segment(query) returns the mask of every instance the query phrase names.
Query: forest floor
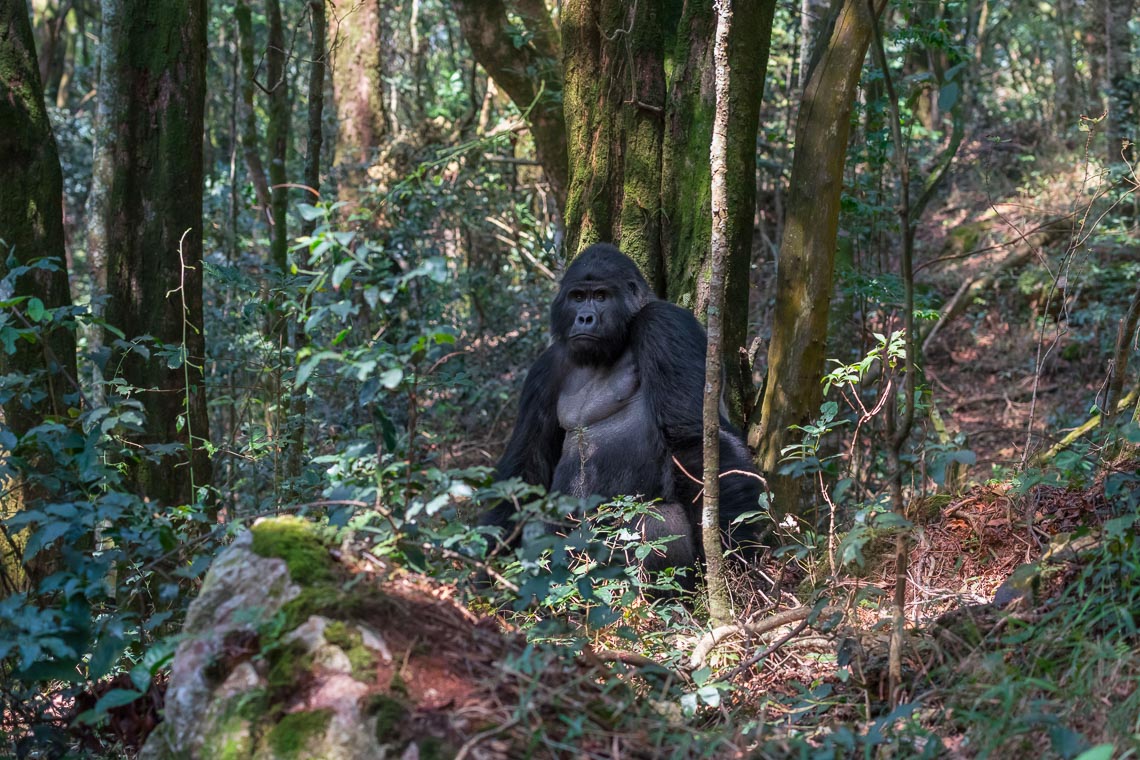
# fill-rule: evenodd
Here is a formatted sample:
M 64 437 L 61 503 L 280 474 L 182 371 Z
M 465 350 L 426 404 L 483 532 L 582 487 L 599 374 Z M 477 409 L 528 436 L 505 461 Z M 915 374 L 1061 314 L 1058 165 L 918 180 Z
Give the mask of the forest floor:
M 1082 448 L 1050 482 L 1033 485 L 1022 474 L 1031 457 L 1086 420 L 1103 393 L 1116 326 L 1135 285 L 1123 282 L 1120 273 L 1140 264 L 1140 255 L 1126 237 L 1097 234 L 1102 216 L 1118 197 L 1077 148 L 1060 160 L 1038 160 L 1036 147 L 1011 138 L 984 138 L 963 146 L 955 181 L 919 227 L 916 264 L 920 302 L 938 310 L 964 291 L 961 308 L 926 345 L 924 368 L 933 403 L 960 447 L 972 450 L 977 458 L 949 493 L 915 500 L 908 570 L 907 616 L 912 632 L 904 658 L 904 689 L 893 701 L 911 705 L 911 712 L 891 713 L 886 723 L 889 601 L 895 585 L 894 536 L 889 532 L 872 539 L 864 550 L 866 565 L 833 575 L 799 567 L 799 584 L 789 596 L 771 588 L 740 604 L 758 617 L 787 603 L 807 603 L 820 584 L 844 610 L 842 626 L 826 634 L 833 646 L 821 648 L 818 628 L 790 639 L 735 681 L 731 701 L 737 721 L 750 715 L 793 735 L 833 734 L 843 724 L 865 738 L 910 726 L 928 735 L 910 745 L 914 752 L 933 750 L 932 739 L 950 757 L 1073 757 L 1103 741 L 1126 753 L 1140 751 L 1140 660 L 1132 618 L 1140 560 L 1137 547 L 1117 541 L 1134 496 L 1120 491 L 1113 475 L 1135 476 L 1135 461 L 1104 462 L 1107 452 Z M 774 635 L 751 643 L 725 644 L 718 663 L 727 669 L 780 638 Z M 788 577 L 788 562 L 772 560 L 757 575 L 768 580 Z M 700 630 L 674 639 L 678 648 L 692 647 Z M 877 317 L 857 314 L 864 330 Z

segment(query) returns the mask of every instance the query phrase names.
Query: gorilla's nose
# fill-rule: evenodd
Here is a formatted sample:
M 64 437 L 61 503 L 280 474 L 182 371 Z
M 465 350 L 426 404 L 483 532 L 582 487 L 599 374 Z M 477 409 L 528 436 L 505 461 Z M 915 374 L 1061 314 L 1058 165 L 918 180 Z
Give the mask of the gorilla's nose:
M 576 325 L 583 327 L 592 326 L 595 321 L 595 316 L 592 314 L 579 314 L 576 318 Z

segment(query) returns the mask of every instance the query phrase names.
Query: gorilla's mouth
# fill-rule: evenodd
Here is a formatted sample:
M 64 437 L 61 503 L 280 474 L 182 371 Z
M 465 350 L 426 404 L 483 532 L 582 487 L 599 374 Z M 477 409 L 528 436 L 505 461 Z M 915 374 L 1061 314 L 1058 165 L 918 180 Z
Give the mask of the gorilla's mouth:
M 596 342 L 600 342 L 601 339 L 598 335 L 589 333 L 579 333 L 577 334 L 573 334 L 569 336 L 570 341 L 575 342 L 581 341 Z

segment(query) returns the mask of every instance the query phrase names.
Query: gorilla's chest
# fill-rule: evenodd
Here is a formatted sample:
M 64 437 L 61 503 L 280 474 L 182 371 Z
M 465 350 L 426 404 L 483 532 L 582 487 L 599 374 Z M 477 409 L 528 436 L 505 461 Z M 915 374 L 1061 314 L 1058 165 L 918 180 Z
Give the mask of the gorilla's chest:
M 654 447 L 657 437 L 653 433 L 653 417 L 647 409 L 636 366 L 630 354 L 626 355 L 610 368 L 575 367 L 563 381 L 557 407 L 559 423 L 566 432 L 561 456 L 554 473 L 552 490 L 581 497 L 593 494 L 609 497 L 620 495 L 640 495 L 650 498 L 661 496 L 662 471 L 661 458 Z
M 621 417 L 640 400 L 640 388 L 636 366 L 628 351 L 614 366 L 604 368 L 584 367 L 574 367 L 563 381 L 557 407 L 559 423 L 564 430 L 571 431 L 610 422 Z

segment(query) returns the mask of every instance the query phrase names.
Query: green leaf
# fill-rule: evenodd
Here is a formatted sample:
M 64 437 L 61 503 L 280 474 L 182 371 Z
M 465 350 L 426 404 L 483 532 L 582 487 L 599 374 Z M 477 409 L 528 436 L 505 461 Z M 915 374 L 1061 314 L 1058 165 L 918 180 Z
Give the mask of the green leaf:
M 26 313 L 29 320 L 34 323 L 41 320 L 45 312 L 45 308 L 43 303 L 39 298 L 33 297 L 27 302 Z
M 92 653 L 88 665 L 88 674 L 91 679 L 97 680 L 106 676 L 115 665 L 126 646 L 126 642 L 118 636 L 105 636 L 99 640 Z
M 1109 760 L 1113 757 L 1114 747 L 1112 744 L 1106 743 L 1089 748 L 1076 757 L 1075 760 Z
M 394 368 L 388 370 L 381 374 L 379 380 L 382 386 L 389 390 L 395 389 L 401 382 L 404 374 L 402 369 L 398 368 Z
M 47 524 L 42 528 L 34 533 L 28 540 L 24 549 L 24 558 L 29 559 L 34 556 L 43 548 L 50 545 L 68 532 L 71 526 L 68 522 L 54 522 Z
M 319 354 L 310 358 L 300 365 L 297 372 L 295 382 L 295 387 L 299 389 L 303 387 L 322 359 Z
M 132 689 L 112 689 L 103 695 L 96 704 L 94 711 L 97 715 L 101 715 L 114 708 L 130 704 L 143 696 L 143 692 Z
M 950 81 L 955 79 L 960 71 L 966 67 L 968 62 L 964 61 L 953 66 L 946 70 L 943 76 L 944 81 Z
M 324 211 L 316 206 L 304 203 L 298 203 L 297 208 L 302 218 L 306 221 L 314 221 L 323 217 L 324 215 Z
M 342 262 L 335 267 L 332 276 L 332 288 L 339 289 L 344 280 L 351 274 L 356 262 L 351 258 Z
M 1063 726 L 1051 726 L 1048 731 L 1053 749 L 1062 757 L 1075 757 L 1083 748 L 1088 746 L 1088 742 L 1081 734 Z
M 947 82 L 941 89 L 939 95 L 938 102 L 940 110 L 944 111 L 948 111 L 952 109 L 959 99 L 960 89 L 959 85 L 955 82 Z
M 721 700 L 721 696 L 719 690 L 714 686 L 709 685 L 701 688 L 697 691 L 698 696 L 703 703 L 711 707 L 719 707 Z

